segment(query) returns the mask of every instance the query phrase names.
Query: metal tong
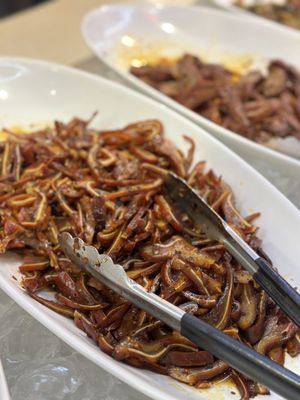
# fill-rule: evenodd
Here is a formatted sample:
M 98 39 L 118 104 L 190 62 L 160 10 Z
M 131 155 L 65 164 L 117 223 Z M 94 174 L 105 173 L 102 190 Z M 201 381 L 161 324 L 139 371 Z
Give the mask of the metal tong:
M 112 259 L 106 255 L 100 255 L 94 246 L 87 246 L 80 238 L 74 238 L 68 233 L 61 233 L 59 239 L 61 248 L 70 259 L 84 271 L 90 274 L 126 299 L 176 330 L 202 348 L 210 352 L 250 378 L 263 384 L 272 390 L 290 400 L 299 400 L 300 388 L 300 377 L 258 353 L 251 348 L 234 339 L 199 319 L 191 315 L 156 295 L 148 292 L 142 287 L 128 277 L 122 266 L 113 263 Z
M 226 249 L 244 268 L 250 272 L 254 279 L 268 294 L 273 300 L 300 329 L 300 294 L 295 291 L 292 287 L 279 273 L 275 271 L 267 261 L 256 253 L 226 222 L 180 177 L 169 171 L 165 176 L 165 183 L 168 196 L 180 209 L 190 217 L 195 227 L 205 234 L 209 239 L 215 240 L 223 244 Z

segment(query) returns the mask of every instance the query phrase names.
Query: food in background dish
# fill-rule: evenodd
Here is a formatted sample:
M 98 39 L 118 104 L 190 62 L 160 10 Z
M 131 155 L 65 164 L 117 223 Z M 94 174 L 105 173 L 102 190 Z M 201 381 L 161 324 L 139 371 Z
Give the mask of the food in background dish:
M 283 24 L 296 29 L 300 29 L 300 0 L 288 0 L 254 1 L 246 2 L 242 0 L 237 0 L 234 4 L 258 15 L 272 20 Z
M 18 251 L 25 259 L 19 270 L 23 275 L 21 285 L 34 299 L 53 310 L 74 320 L 76 325 L 95 341 L 102 350 L 118 360 L 167 375 L 198 388 L 207 388 L 217 379 L 229 377 L 234 381 L 243 399 L 268 392 L 266 388 L 248 379 L 165 325 L 128 302 L 98 281 L 83 273 L 64 256 L 58 245 L 58 233 L 67 231 L 107 254 L 124 267 L 128 275 L 144 287 L 235 338 L 242 341 L 283 365 L 286 349 L 292 357 L 300 353 L 299 331 L 241 266 L 225 250 L 222 244 L 210 240 L 194 229 L 191 221 L 183 220 L 170 205 L 164 189 L 162 175 L 163 169 L 172 170 L 187 181 L 260 255 L 265 256 L 253 222 L 260 214 L 242 217 L 235 206 L 234 194 L 227 184 L 201 161 L 193 164 L 194 142 L 185 136 L 190 148 L 185 157 L 164 135 L 162 124 L 156 120 L 147 120 L 131 124 L 122 129 L 107 131 L 98 131 L 88 127 L 88 123 L 76 118 L 66 124 L 57 121 L 52 128 L 47 128 L 22 136 L 8 131 L 8 139 L 0 145 L 1 174 L 0 187 L 0 253 L 10 250 Z M 52 294 L 52 300 L 43 296 L 45 289 Z
M 216 64 L 204 63 L 198 58 L 190 54 L 186 54 L 174 62 L 165 62 L 139 67 L 131 67 L 130 72 L 148 84 L 192 110 L 220 125 L 249 139 L 267 145 L 274 139 L 293 137 L 300 141 L 300 71 L 278 60 L 273 61 L 269 64 L 268 71 L 265 77 L 260 71 L 252 71 L 244 75 L 238 74 Z

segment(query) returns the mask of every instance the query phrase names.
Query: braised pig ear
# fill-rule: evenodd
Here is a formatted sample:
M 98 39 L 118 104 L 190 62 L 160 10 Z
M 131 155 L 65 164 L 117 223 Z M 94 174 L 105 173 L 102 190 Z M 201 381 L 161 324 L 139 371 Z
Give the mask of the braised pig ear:
M 255 346 L 256 351 L 262 354 L 267 354 L 271 350 L 276 347 L 284 345 L 290 339 L 295 335 L 298 330 L 294 323 L 288 321 L 284 322 L 280 322 L 278 317 L 274 316 L 269 318 L 266 325 L 265 330 L 261 339 Z
M 263 290 L 260 294 L 257 317 L 255 322 L 252 326 L 248 327 L 245 331 L 245 335 L 247 339 L 252 345 L 258 342 L 261 338 L 263 334 L 265 326 L 266 316 L 267 296 L 266 294 Z
M 230 367 L 222 361 L 217 361 L 212 364 L 208 364 L 207 366 L 199 368 L 184 368 L 173 366 L 169 367 L 168 370 L 170 376 L 178 380 L 191 385 L 194 385 L 202 381 L 210 380 L 221 374 L 226 371 Z
M 166 260 L 172 258 L 176 256 L 189 263 L 202 268 L 209 268 L 215 263 L 214 259 L 206 254 L 201 252 L 195 247 L 190 244 L 184 239 L 178 236 L 173 236 L 170 240 L 163 244 L 155 244 L 146 246 L 141 249 L 140 252 L 143 258 L 147 260 L 156 261 L 161 261 Z
M 214 363 L 214 358 L 209 352 L 205 351 L 197 351 L 193 352 L 179 351 L 172 350 L 160 361 L 164 364 L 177 366 L 182 367 L 196 367 Z
M 289 354 L 293 357 L 296 357 L 299 353 L 300 355 L 300 333 L 298 330 L 298 333 L 291 339 L 287 342 L 287 350 Z
M 49 300 L 38 295 L 33 293 L 30 293 L 30 296 L 40 303 L 54 311 L 62 315 L 72 318 L 74 318 L 74 309 L 71 308 L 60 304 L 54 301 L 50 300 Z
M 216 306 L 206 315 L 203 318 L 206 322 L 221 330 L 223 330 L 228 324 L 230 320 L 232 308 L 233 300 L 233 273 L 231 267 L 227 265 L 226 285 L 223 293 Z
M 261 246 L 253 221 L 258 213 L 244 219 L 236 208 L 232 191 L 212 170 L 205 171 L 205 162 L 201 161 L 188 173 L 193 158 L 194 142 L 188 139 L 190 146 L 186 156 L 165 138 L 162 124 L 156 120 L 141 121 L 116 130 L 100 131 L 88 129 L 88 122 L 75 118 L 66 124 L 58 122 L 52 127 L 27 135 L 15 135 L 10 132 L 8 141 L 0 144 L 0 253 L 10 249 L 19 251 L 24 257 L 20 270 L 22 277 L 21 285 L 36 301 L 63 315 L 74 319 L 76 325 L 95 341 L 104 352 L 130 365 L 169 375 L 184 382 L 203 388 L 212 384 L 214 377 L 230 373 L 243 398 L 265 392 L 265 388 L 246 379 L 178 333 L 132 305 L 100 282 L 84 273 L 63 255 L 58 243 L 59 233 L 69 232 L 114 258 L 124 269 L 128 275 L 150 293 L 155 293 L 188 313 L 205 320 L 237 340 L 245 341 L 278 362 L 282 362 L 285 343 L 291 355 L 300 353 L 299 338 L 294 326 L 275 306 L 257 284 L 229 255 L 222 244 L 209 239 L 200 231 L 193 230 L 191 220 L 178 217 L 167 201 L 167 195 L 164 190 L 164 177 L 170 170 L 187 178 L 189 184 L 230 223 L 231 227 L 246 239 L 250 246 L 257 250 Z M 181 85 L 194 96 L 193 102 L 210 95 L 216 84 L 207 82 L 215 79 L 230 82 L 232 76 L 221 67 L 214 65 L 207 66 L 194 57 L 186 55 L 176 66 L 160 70 L 162 80 L 165 72 L 171 80 L 179 77 Z M 244 114 L 251 120 L 257 118 L 257 111 L 268 112 L 268 107 L 274 99 L 269 98 L 265 109 L 257 110 L 258 104 L 241 105 L 239 99 L 229 99 L 230 92 L 222 94 L 225 108 L 237 124 L 243 124 Z M 199 72 L 199 77 L 183 77 L 185 68 Z M 206 81 L 206 92 L 201 94 L 198 90 L 202 79 Z M 43 298 L 42 291 L 50 289 L 54 299 Z M 296 79 L 292 71 L 286 70 L 290 80 Z M 262 82 L 256 83 L 254 78 L 252 83 L 256 89 Z M 236 101 L 239 108 L 232 109 Z
M 238 321 L 238 325 L 241 329 L 245 330 L 251 326 L 254 322 L 256 318 L 257 312 L 257 302 L 254 289 L 251 282 L 250 284 L 242 285 L 242 294 L 240 299 L 241 311 L 241 315 Z
M 164 357 L 170 350 L 175 348 L 179 350 L 186 351 L 195 351 L 195 346 L 186 340 L 182 340 L 179 336 L 178 340 L 174 335 L 169 335 L 165 337 L 165 338 L 150 342 L 147 342 L 140 340 L 128 337 L 123 340 L 119 342 L 114 351 L 114 357 L 119 360 L 124 360 L 129 358 L 133 358 L 147 363 L 154 364 Z
M 230 374 L 229 376 L 231 377 L 238 389 L 241 397 L 241 400 L 250 400 L 250 395 L 249 386 L 246 378 L 241 374 L 232 369 L 230 370 Z

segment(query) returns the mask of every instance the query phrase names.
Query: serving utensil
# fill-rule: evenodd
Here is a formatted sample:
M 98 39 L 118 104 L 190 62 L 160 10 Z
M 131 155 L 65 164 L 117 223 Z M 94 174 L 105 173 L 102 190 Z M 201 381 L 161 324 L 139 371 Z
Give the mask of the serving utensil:
M 199 319 L 191 315 L 156 295 L 148 292 L 142 287 L 128 277 L 122 266 L 113 263 L 112 259 L 104 254 L 100 255 L 95 247 L 86 245 L 81 239 L 72 237 L 69 233 L 65 232 L 59 235 L 60 245 L 67 257 L 84 271 L 90 274 L 126 299 L 176 330 L 202 348 L 207 350 L 233 367 L 251 378 L 262 383 L 279 394 L 290 400 L 299 400 L 300 386 L 300 377 L 263 356 L 242 343 L 234 339 Z
M 1 360 L 0 358 L 0 399 L 3 400 L 11 400 L 11 398 L 9 392 L 7 383 L 4 372 Z
M 290 318 L 300 328 L 300 294 L 274 269 L 271 266 L 265 259 L 261 257 L 230 227 L 183 179 L 169 171 L 164 178 L 168 197 L 183 211 L 190 217 L 196 229 L 204 232 L 207 237 L 222 243 L 228 252 L 230 252 L 243 267 L 248 270 L 255 280 L 268 294 L 273 300 Z

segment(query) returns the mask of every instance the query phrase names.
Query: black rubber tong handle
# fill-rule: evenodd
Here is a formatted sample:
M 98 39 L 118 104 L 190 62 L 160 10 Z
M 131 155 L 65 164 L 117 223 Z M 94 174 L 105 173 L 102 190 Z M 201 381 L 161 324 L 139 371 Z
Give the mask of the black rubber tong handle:
M 259 268 L 257 272 L 253 276 L 256 282 L 257 282 L 261 285 L 271 298 L 276 299 L 276 303 L 291 319 L 299 328 L 300 326 L 300 294 L 294 290 L 290 284 L 279 274 L 274 271 L 270 265 L 266 261 L 266 260 L 261 257 L 255 260 L 255 262 Z M 300 400 L 300 392 L 299 394 L 299 400 Z

